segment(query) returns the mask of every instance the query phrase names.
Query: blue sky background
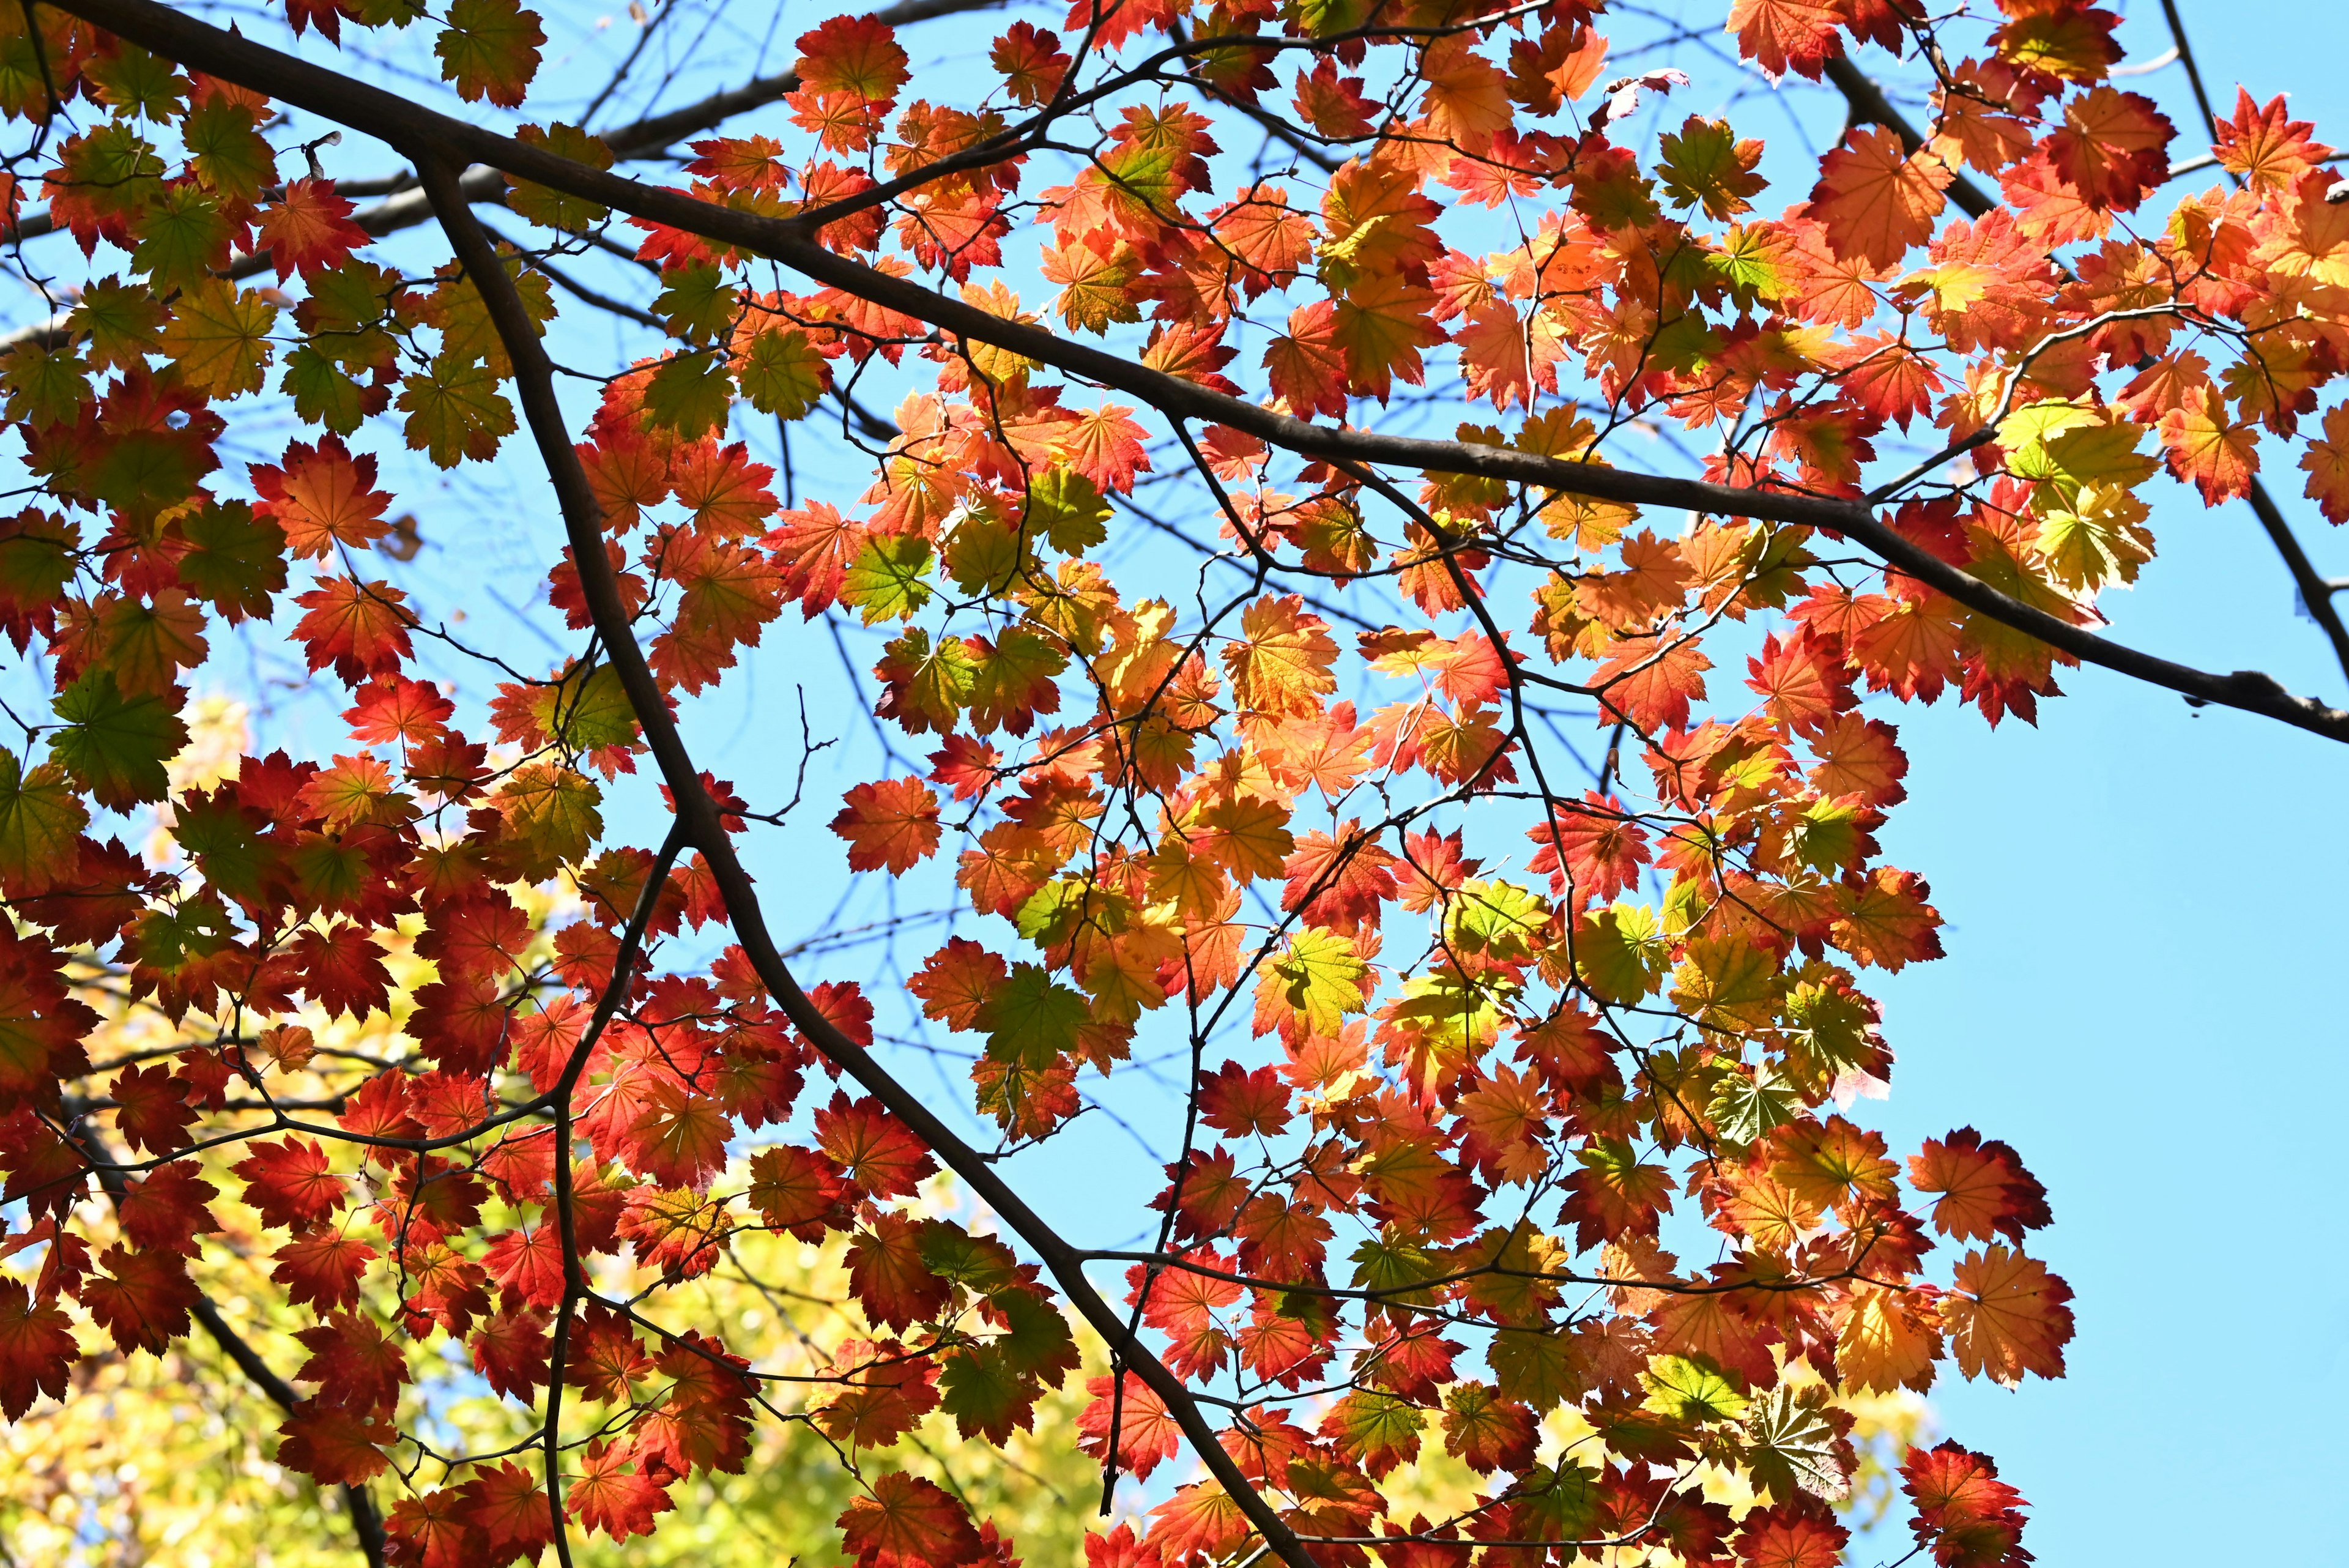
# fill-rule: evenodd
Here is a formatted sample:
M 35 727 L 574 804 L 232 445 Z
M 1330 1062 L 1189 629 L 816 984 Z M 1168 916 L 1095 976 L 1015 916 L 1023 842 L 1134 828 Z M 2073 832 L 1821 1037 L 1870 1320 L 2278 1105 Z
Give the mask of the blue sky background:
M 2013 1143 L 2049 1189 L 2057 1223 L 2033 1245 L 2076 1291 L 2070 1377 L 2011 1392 L 1948 1378 L 1932 1397 L 1943 1430 L 1992 1454 L 2033 1505 L 2029 1543 L 2044 1563 L 2349 1563 L 2340 1528 L 2349 1443 L 2329 1401 L 2349 1370 L 2349 1266 L 2336 1194 L 2345 1049 L 2338 905 L 2349 880 L 2341 746 L 2093 671 L 2070 671 L 2036 729 L 2011 721 L 1992 733 L 1971 709 L 1882 706 L 1910 752 L 1910 794 L 1883 836 L 1889 858 L 1930 878 L 1950 959 L 1874 981 L 1899 1061 L 1890 1098 L 1860 1107 L 1899 1151 L 1966 1123 Z M 820 752 L 792 826 L 751 837 L 748 857 L 784 938 L 940 908 L 941 878 L 861 886 L 846 904 L 840 844 L 822 828 L 841 789 L 882 760 L 843 672 L 873 663 L 877 640 L 790 616 L 721 693 L 687 709 L 705 763 L 770 805 L 787 796 L 801 757 L 798 688 Z M 2294 690 L 2349 703 L 2319 631 L 2292 613 L 2291 583 L 2246 506 L 2205 510 L 2189 492 L 2164 487 L 2153 517 L 2162 551 L 2137 590 L 2107 597 L 2116 637 L 2199 666 L 2268 670 Z M 398 576 L 427 603 L 462 608 L 460 634 L 540 666 L 554 659 L 537 576 L 559 530 L 526 442 L 488 470 L 449 479 L 399 453 L 396 429 L 369 429 L 357 442 L 385 453 L 387 484 L 421 518 L 429 549 Z M 2241 79 L 2260 97 L 2290 89 L 2295 111 L 2349 145 L 2349 6 L 2282 0 L 2180 0 L 2221 112 Z M 1785 139 L 1764 211 L 1806 192 L 1799 146 L 1823 147 L 1841 126 L 1840 100 L 1796 83 L 1781 95 L 1721 64 L 1728 40 L 1709 37 L 1670 51 L 1698 80 L 1666 109 L 1642 109 L 1645 135 L 1730 99 L 1744 132 Z M 1014 1168 L 1052 1216 L 1089 1241 L 1112 1246 L 1140 1231 L 1154 1161 L 1104 1117 Z M 340 703 L 305 688 L 297 663 L 256 638 L 217 674 L 274 711 L 273 734 L 299 751 L 330 748 Z M 793 5 L 764 43 L 766 10 L 663 103 L 789 63 L 792 38 L 840 5 Z M 631 25 L 544 4 L 552 82 L 591 91 Z M 866 483 L 867 464 L 806 426 L 794 435 L 800 492 L 847 504 Z M 2323 571 L 2349 576 L 2349 541 L 2318 519 L 2288 467 L 2269 476 Z M 557 351 L 598 369 L 651 343 L 572 309 Z M 906 33 L 917 70 L 1001 29 L 999 13 Z M 2180 129 L 2176 158 L 2203 144 L 2182 71 L 2173 66 L 2124 84 L 2157 97 Z M 802 978 L 889 981 L 885 950 L 873 945 L 808 955 Z M 2169 47 L 2158 4 L 2132 0 L 2121 36 L 2134 62 Z M 1120 582 L 1154 572 L 1188 587 L 1193 562 L 1135 535 Z M 1718 26 L 1720 0 L 1686 0 L 1623 22 L 1624 38 L 1673 16 Z M 657 834 L 648 783 L 616 793 L 615 827 Z M 248 459 L 272 458 L 293 430 L 264 422 L 237 431 Z M 381 148 L 335 149 L 329 170 L 352 176 L 390 166 Z M 937 1059 L 938 1103 L 968 1107 L 963 1064 Z M 446 254 L 432 230 L 401 239 L 392 253 L 429 265 Z M 1162 1157 L 1171 1141 L 1163 1120 L 1136 1131 Z M 905 950 L 914 962 L 941 934 L 929 925 Z M 1152 1096 L 1127 1089 L 1112 1106 L 1137 1112 Z M 743 432 L 773 462 L 772 431 Z M 650 295 L 622 269 L 600 275 Z M 479 680 L 453 659 L 435 672 Z

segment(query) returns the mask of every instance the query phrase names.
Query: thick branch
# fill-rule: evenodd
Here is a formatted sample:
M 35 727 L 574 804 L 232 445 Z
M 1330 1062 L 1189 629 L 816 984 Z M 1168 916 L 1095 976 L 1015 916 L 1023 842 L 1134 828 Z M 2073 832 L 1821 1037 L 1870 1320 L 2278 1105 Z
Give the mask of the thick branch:
M 1070 1301 L 1164 1402 L 1200 1459 L 1266 1542 L 1292 1568 L 1318 1568 L 1295 1535 L 1238 1469 L 1188 1390 L 1124 1324 L 1083 1273 L 1084 1256 L 1038 1215 L 982 1156 L 858 1044 L 834 1027 L 802 992 L 766 926 L 761 903 L 665 703 L 663 692 L 636 644 L 617 582 L 605 556 L 599 508 L 568 433 L 554 390 L 552 368 L 522 301 L 448 171 L 431 164 L 432 146 L 425 142 L 405 148 L 422 169 L 458 258 L 481 291 L 490 317 L 512 358 L 521 407 L 556 492 L 586 603 L 673 799 L 684 836 L 700 851 L 722 895 L 733 929 L 760 979 L 794 1025 L 827 1059 L 877 1098 L 932 1149 L 1042 1261 Z
M 2030 634 L 2074 657 L 2179 692 L 2193 701 L 2257 712 L 2336 740 L 2349 741 L 2349 714 L 2291 694 L 2265 674 L 2208 672 L 2114 643 L 2023 602 L 1932 556 L 1877 522 L 1866 505 L 1829 497 L 1646 474 L 1477 443 L 1423 440 L 1312 423 L 1198 385 L 1032 325 L 1009 320 L 825 250 L 796 223 L 740 212 L 592 168 L 431 111 L 416 103 L 196 21 L 152 0 L 67 0 L 61 7 L 175 60 L 217 74 L 446 164 L 488 163 L 542 184 L 784 263 L 811 278 L 975 341 L 984 342 L 1141 399 L 1167 417 L 1229 425 L 1295 453 L 1330 461 L 1401 465 L 1491 477 L 1619 502 L 1788 523 L 1834 530 L 1974 611 Z M 1917 134 L 1878 93 L 1858 109 L 1887 115 L 1904 141 Z

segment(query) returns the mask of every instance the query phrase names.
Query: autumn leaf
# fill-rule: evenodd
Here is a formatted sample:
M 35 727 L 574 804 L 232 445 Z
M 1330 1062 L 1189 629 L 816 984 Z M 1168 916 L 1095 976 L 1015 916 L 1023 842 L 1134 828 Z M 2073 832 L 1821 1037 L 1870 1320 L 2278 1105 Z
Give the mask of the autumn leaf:
M 519 107 L 539 62 L 539 47 L 546 41 L 537 13 L 523 8 L 516 0 L 451 0 L 445 26 L 437 38 L 433 51 L 440 60 L 443 78 L 455 83 L 461 97 L 470 102 L 485 98 L 502 108 Z
M 940 837 L 938 802 L 934 793 L 917 780 L 903 778 L 854 785 L 846 794 L 843 811 L 831 822 L 832 830 L 849 843 L 848 861 L 852 869 L 869 870 L 885 867 L 894 874 L 902 874 L 936 849 Z
M 963 1506 L 932 1482 L 895 1470 L 875 1478 L 838 1520 L 846 1549 L 854 1555 L 859 1568 L 958 1568 L 979 1559 L 983 1548 Z
M 1822 160 L 1820 180 L 1804 213 L 1824 225 L 1826 244 L 1836 256 L 1857 258 L 1878 269 L 1897 265 L 1910 247 L 1926 240 L 1945 203 L 1943 193 L 1953 175 L 1930 151 L 1909 155 L 1893 132 L 1881 127 L 1863 127 L 1848 131 L 1843 144 Z

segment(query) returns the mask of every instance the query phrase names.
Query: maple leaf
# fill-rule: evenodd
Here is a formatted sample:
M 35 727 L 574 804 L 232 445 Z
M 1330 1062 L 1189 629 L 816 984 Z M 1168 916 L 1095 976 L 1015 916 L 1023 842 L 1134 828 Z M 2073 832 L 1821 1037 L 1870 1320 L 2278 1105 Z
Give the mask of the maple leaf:
M 2000 1243 L 1968 1253 L 1955 1270 L 1955 1290 L 1941 1300 L 1941 1312 L 1960 1368 L 1969 1377 L 1983 1376 L 2011 1386 L 2026 1372 L 2052 1377 L 2064 1375 L 2063 1345 L 2072 1337 L 2071 1290 L 2041 1263 Z
M 846 1252 L 852 1290 L 872 1321 L 893 1330 L 901 1330 L 916 1321 L 927 1321 L 948 1300 L 950 1287 L 924 1262 L 918 1237 L 912 1221 L 895 1211 L 882 1211 L 869 1229 L 854 1231 Z
M 654 1533 L 656 1515 L 674 1506 L 666 1486 L 640 1462 L 631 1443 L 595 1441 L 581 1452 L 578 1477 L 570 1483 L 564 1499 L 565 1508 L 591 1530 L 599 1530 L 616 1541 Z
M 79 863 L 78 836 L 88 822 L 88 812 L 75 793 L 63 765 L 50 762 L 24 772 L 14 754 L 0 751 L 0 890 L 14 899 L 36 897 L 73 874 Z
M 1319 711 L 1319 700 L 1334 691 L 1336 682 L 1330 670 L 1340 650 L 1320 618 L 1306 611 L 1299 595 L 1259 598 L 1242 612 L 1241 638 L 1226 646 L 1222 659 L 1232 681 L 1235 697 L 1245 708 L 1273 714 L 1311 717 Z
M 172 1251 L 153 1249 L 135 1251 L 111 1245 L 97 1260 L 107 1272 L 85 1281 L 79 1290 L 83 1307 L 125 1355 L 138 1348 L 160 1355 L 191 1326 L 190 1310 L 200 1298 L 201 1293 L 189 1275 L 186 1260 Z
M 1826 244 L 1836 256 L 1856 258 L 1880 269 L 1897 265 L 1910 247 L 1924 241 L 1931 234 L 1932 221 L 1945 206 L 1944 191 L 1953 178 L 1952 171 L 1928 150 L 1910 156 L 1892 131 L 1873 126 L 1854 129 L 1821 161 L 1821 178 L 1803 214 L 1823 224 Z
M 494 456 L 504 436 L 517 428 L 512 405 L 497 389 L 498 379 L 488 367 L 463 356 L 445 355 L 434 359 L 427 371 L 404 376 L 397 406 L 410 415 L 403 429 L 409 448 L 425 452 L 439 468 L 452 469 L 466 461 L 484 461 Z
M 1128 417 L 1132 409 L 1108 404 L 1081 414 L 1056 438 L 1055 446 L 1065 453 L 1069 467 L 1103 491 L 1131 492 L 1137 473 L 1150 471 L 1151 465 L 1142 443 L 1147 431 Z
M 249 477 L 264 502 L 255 514 L 275 523 L 296 558 L 324 558 L 338 545 L 359 548 L 371 546 L 389 530 L 383 516 L 392 499 L 388 493 L 372 489 L 377 474 L 377 459 L 371 454 L 352 455 L 339 436 L 329 434 L 314 447 L 297 441 L 288 445 L 281 466 L 254 465 Z
M 1773 79 L 1792 70 L 1816 82 L 1819 78 L 1826 60 L 1843 53 L 1837 32 L 1847 20 L 1847 6 L 1837 0 L 1735 0 L 1727 17 L 1726 30 L 1738 34 L 1740 53 L 1756 62 Z
M 902 778 L 853 785 L 843 797 L 844 807 L 829 824 L 833 831 L 849 843 L 848 862 L 853 870 L 887 869 L 892 875 L 902 875 L 936 850 L 940 840 L 939 806 L 936 794 L 916 778 Z
M 1917 1510 L 1912 1530 L 1920 1543 L 1930 1545 L 1940 1568 L 2022 1568 L 2033 1559 L 2020 1545 L 2024 1522 L 2022 1494 L 1998 1479 L 1993 1460 L 1946 1440 L 1933 1449 L 1910 1449 L 1901 1467 L 1902 1489 Z
M 386 582 L 360 583 L 351 577 L 325 577 L 316 587 L 295 597 L 307 612 L 296 624 L 294 635 L 304 643 L 313 671 L 332 665 L 347 685 L 359 686 L 371 675 L 394 673 L 413 653 L 409 634 L 412 618 L 404 608 L 406 594 Z
M 828 1107 L 814 1114 L 818 1147 L 855 1188 L 876 1199 L 914 1194 L 920 1181 L 936 1170 L 936 1163 L 920 1141 L 874 1098 L 849 1101 L 844 1093 L 837 1095 Z
M 473 102 L 482 99 L 507 109 L 520 106 L 539 62 L 539 47 L 546 41 L 537 13 L 523 8 L 516 0 L 453 0 L 447 13 L 447 24 L 435 41 L 434 53 L 440 60 L 443 78 L 454 82 L 462 99 Z
M 1850 1532 L 1816 1499 L 1794 1498 L 1765 1510 L 1758 1509 L 1748 1514 L 1732 1544 L 1738 1563 L 1750 1568 L 1836 1568 L 1844 1561 L 1843 1552 Z
M 846 1550 L 854 1554 L 859 1568 L 961 1568 L 980 1559 L 985 1550 L 964 1506 L 934 1483 L 901 1471 L 892 1471 L 873 1479 L 864 1495 L 854 1499 L 837 1521 Z
M 56 697 L 51 707 L 64 725 L 50 738 L 51 756 L 66 774 L 88 789 L 99 805 L 117 809 L 163 799 L 171 785 L 165 763 L 187 742 L 188 731 L 170 699 L 153 692 L 128 696 L 119 690 L 111 670 L 92 669 Z
M 2218 391 L 2208 390 L 2199 405 L 2171 410 L 2162 416 L 2159 429 L 2168 465 L 2174 477 L 2193 482 L 2208 504 L 2214 505 L 2247 494 L 2259 467 L 2256 425 L 2230 421 Z
M 258 225 L 260 241 L 269 248 L 281 283 L 298 269 L 305 279 L 341 265 L 353 250 L 369 244 L 369 235 L 350 220 L 352 203 L 336 192 L 333 181 L 304 179 L 287 182 L 279 199 L 264 208 Z
M 469 1519 L 482 1533 L 493 1548 L 515 1548 L 533 1552 L 551 1537 L 553 1528 L 545 1493 L 535 1479 L 510 1459 L 492 1466 L 479 1466 L 462 1490 Z
M 2332 149 L 2312 140 L 2313 123 L 2290 119 L 2285 96 L 2279 94 L 2261 106 L 2240 85 L 2234 115 L 2218 124 L 2215 150 L 2221 165 L 2260 192 L 2280 192 L 2292 187 L 2307 171 L 2330 155 Z
M 2134 209 L 2146 192 L 2168 177 L 2168 168 L 2165 149 L 2176 131 L 2149 99 L 2099 85 L 2064 104 L 2063 127 L 2049 137 L 2048 156 L 2054 169 L 2091 209 Z
M 1216 1074 L 1201 1077 L 1198 1090 L 1199 1117 L 1215 1129 L 1233 1137 L 1278 1134 L 1289 1122 L 1288 1090 L 1276 1069 L 1267 1066 L 1246 1072 L 1229 1061 Z
M 305 1402 L 278 1428 L 282 1438 L 276 1461 L 327 1485 L 362 1484 L 382 1471 L 390 1462 L 384 1448 L 398 1439 L 392 1422 L 380 1416 L 316 1399 Z
M 312 1304 L 323 1313 L 356 1307 L 359 1300 L 360 1283 L 367 1264 L 379 1255 L 375 1249 L 356 1239 L 324 1229 L 299 1232 L 275 1253 L 276 1264 L 270 1278 L 287 1288 L 287 1300 L 294 1304 Z
M 53 1302 L 34 1300 L 22 1280 L 0 1277 L 0 1413 L 12 1422 L 23 1418 L 39 1395 L 61 1399 L 67 1392 L 68 1371 L 79 1354 L 69 1317 Z
M 232 283 L 206 277 L 191 283 L 173 305 L 171 316 L 162 333 L 160 345 L 188 385 L 213 398 L 226 398 L 261 389 L 270 353 L 269 337 L 278 309 L 257 291 L 238 291 Z
M 1361 832 L 1359 822 L 1348 821 L 1334 836 L 1319 833 L 1307 833 L 1280 868 L 1287 880 L 1281 907 L 1297 911 L 1310 925 L 1350 935 L 1379 925 L 1379 904 L 1398 895 L 1392 869 L 1396 858 L 1371 837 Z
M 329 1219 L 345 1203 L 347 1194 L 344 1179 L 334 1174 L 324 1146 L 316 1140 L 291 1136 L 276 1143 L 255 1142 L 245 1158 L 230 1168 L 246 1181 L 245 1201 L 254 1208 L 264 1226 L 285 1226 L 299 1231 Z
M 1763 190 L 1767 181 L 1753 172 L 1764 150 L 1759 140 L 1737 140 L 1726 121 L 1709 121 L 1692 114 L 1677 134 L 1667 133 L 1660 140 L 1660 165 L 1665 193 L 1677 202 L 1700 205 L 1709 217 L 1723 221 L 1751 209 L 1750 198 Z
M 2001 1140 L 1985 1140 L 1971 1127 L 1951 1133 L 1946 1139 L 1929 1139 L 1909 1163 L 1910 1182 L 1920 1190 L 1938 1194 L 1931 1218 L 1938 1231 L 1964 1240 L 1988 1241 L 1995 1234 L 2004 1234 L 2019 1247 L 2026 1231 L 2053 1222 L 2043 1186 L 2023 1168 L 2014 1150 Z
M 1331 340 L 1343 358 L 1348 383 L 1356 394 L 1388 400 L 1396 376 L 1413 386 L 1422 384 L 1424 373 L 1420 349 L 1445 341 L 1446 333 L 1431 317 L 1435 297 L 1430 289 L 1412 283 L 1400 274 L 1379 273 L 1361 280 L 1336 302 L 1330 329 Z

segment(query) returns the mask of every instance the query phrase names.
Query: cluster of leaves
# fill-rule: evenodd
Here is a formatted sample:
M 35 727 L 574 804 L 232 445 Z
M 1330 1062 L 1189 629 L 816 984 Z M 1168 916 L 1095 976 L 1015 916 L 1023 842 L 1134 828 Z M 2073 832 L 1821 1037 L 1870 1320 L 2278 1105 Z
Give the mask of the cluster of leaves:
M 1989 608 L 1868 560 L 1788 503 L 1845 500 L 2003 599 L 2080 628 L 2153 554 L 2146 487 L 2164 466 L 2214 502 L 2246 493 L 2265 437 L 2302 440 L 2308 495 L 2349 518 L 2349 410 L 2313 415 L 2349 350 L 2349 220 L 2309 127 L 2245 96 L 2213 148 L 2233 183 L 2131 225 L 2169 171 L 2170 122 L 2108 78 L 2116 17 L 2081 0 L 2003 0 L 1986 26 L 1894 0 L 1736 0 L 1727 23 L 1761 69 L 1815 78 L 1850 48 L 1917 49 L 1937 77 L 1930 129 L 1854 128 L 1781 217 L 1759 215 L 1761 144 L 1694 116 L 1642 152 L 1625 124 L 1668 74 L 1599 86 L 1601 4 L 1079 3 L 1058 33 L 1015 21 L 936 103 L 877 17 L 810 29 L 772 131 L 697 140 L 682 188 L 698 219 L 615 213 L 614 149 L 569 124 L 523 127 L 530 171 L 502 199 L 545 244 L 403 272 L 323 173 L 294 178 L 266 70 L 186 70 L 140 45 L 160 7 L 95 0 L 0 15 L 0 109 L 33 133 L 8 212 L 36 190 L 92 265 L 66 308 L 0 360 L 6 415 L 41 494 L 0 526 L 0 624 L 54 697 L 0 768 L 0 1158 L 16 1272 L 0 1276 L 0 1412 L 67 1397 L 93 1353 L 171 1355 L 203 1307 L 208 1236 L 268 1255 L 269 1320 L 305 1351 L 276 1461 L 327 1485 L 395 1484 L 388 1551 L 429 1568 L 569 1556 L 573 1527 L 625 1542 L 752 1460 L 761 1417 L 822 1438 L 843 1467 L 838 1540 L 860 1568 L 1009 1563 L 1010 1533 L 898 1448 L 926 1422 L 1000 1447 L 1065 1397 L 1090 1463 L 1140 1479 L 1188 1450 L 1210 1469 L 1085 1547 L 1093 1568 L 1187 1568 L 1273 1549 L 1293 1565 L 1437 1567 L 1642 1550 L 1684 1563 L 1831 1563 L 1846 1543 L 1855 1407 L 1936 1379 L 2061 1375 L 2071 1293 L 2027 1248 L 2051 1211 L 2014 1150 L 1968 1127 L 1897 1154 L 1849 1110 L 1892 1071 L 1864 978 L 1941 954 L 1927 884 L 1879 851 L 1909 763 L 1869 693 L 2032 719 L 2067 655 Z M 929 1023 L 969 1037 L 972 1104 L 1003 1136 L 991 1154 L 911 1125 L 855 983 L 784 983 L 730 847 L 779 815 L 662 747 L 791 607 L 883 628 L 875 713 L 926 759 L 852 785 L 831 821 L 854 872 L 898 878 L 936 859 L 977 919 L 924 957 L 907 988 Z M 357 563 L 396 534 L 367 436 L 383 431 L 445 470 L 494 459 L 523 421 L 593 500 L 544 579 L 577 650 L 553 672 L 452 692 L 418 677 L 428 608 Z M 917 1200 L 941 1160 L 967 1177 L 1061 1130 L 1154 1030 L 1190 1062 L 1151 1246 L 1091 1253 L 1016 1214 L 1009 1236 Z M 243 623 L 277 625 L 347 697 L 347 743 L 321 762 L 255 746 L 198 783 L 182 767 L 189 677 Z M 657 350 L 610 375 L 582 431 L 551 426 L 529 398 L 564 255 L 617 236 L 657 284 Z M 731 424 L 743 408 L 790 424 L 872 377 L 908 381 L 868 486 L 787 504 Z M 2021 1501 L 1985 1459 L 1948 1444 L 1902 1462 L 1919 1539 L 1946 1568 L 2023 1563 Z M 828 1249 L 860 1326 L 802 1367 L 705 1293 L 792 1246 Z M 1142 488 L 1185 478 L 1213 504 L 1203 551 L 1246 586 L 1176 597 L 1120 589 L 1107 548 L 1146 519 Z M 462 98 L 524 107 L 544 37 L 514 0 L 455 0 L 432 50 Z M 1679 423 L 1719 486 L 1685 528 L 1659 530 L 1609 459 L 1635 421 Z M 1426 401 L 1487 404 L 1454 443 L 1299 449 L 1436 379 Z M 426 1428 L 422 1366 L 465 1365 L 512 1420 L 477 1443 Z M 657 851 L 606 832 L 605 790 L 653 753 L 680 825 Z M 405 0 L 290 0 L 289 21 L 333 40 L 427 20 Z M 166 1044 L 94 1057 L 89 978 L 171 1025 Z M 222 461 L 233 417 L 266 405 L 304 428 L 241 475 Z M 1231 187 L 1223 140 L 1269 125 L 1295 161 Z M 1393 1480 L 1440 1452 L 1468 1479 L 1432 1514 Z M 1569 711 L 1610 737 L 1588 787 L 1562 784 Z M 1085 335 L 1111 342 L 1131 404 L 1086 388 Z M 743 224 L 822 251 L 788 275 L 743 239 Z M 1082 1266 L 1127 1265 L 1124 1312 L 1096 1308 Z M 1934 455 L 1898 472 L 1876 451 L 1921 421 Z M 151 807 L 169 828 L 156 860 L 112 830 Z M 1111 1338 L 1087 1377 L 1064 1300 Z M 1966 221 L 1943 208 L 1976 175 L 2002 197 Z

